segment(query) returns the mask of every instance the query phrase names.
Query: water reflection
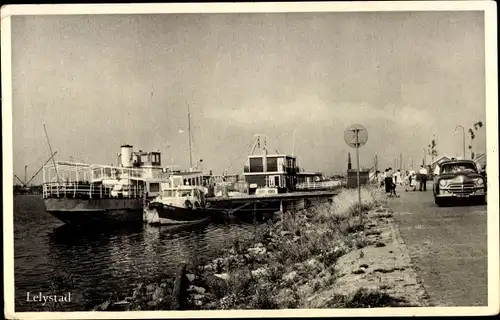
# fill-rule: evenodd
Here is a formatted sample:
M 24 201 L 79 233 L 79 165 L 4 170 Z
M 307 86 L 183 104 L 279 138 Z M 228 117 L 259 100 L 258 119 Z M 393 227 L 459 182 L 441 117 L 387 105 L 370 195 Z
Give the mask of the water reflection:
M 219 251 L 237 238 L 251 237 L 260 224 L 251 217 L 236 219 L 221 219 L 200 224 L 176 226 L 155 226 L 141 225 L 108 231 L 83 229 L 62 225 L 41 209 L 37 200 L 31 203 L 18 203 L 15 213 L 15 267 L 16 311 L 25 311 L 36 310 L 35 306 L 26 303 L 26 292 L 51 292 L 59 290 L 70 290 L 75 298 L 73 304 L 62 306 L 60 310 L 73 311 L 86 310 L 108 298 L 111 293 L 128 294 L 139 282 L 145 282 L 175 274 L 180 263 L 194 260 L 215 258 Z

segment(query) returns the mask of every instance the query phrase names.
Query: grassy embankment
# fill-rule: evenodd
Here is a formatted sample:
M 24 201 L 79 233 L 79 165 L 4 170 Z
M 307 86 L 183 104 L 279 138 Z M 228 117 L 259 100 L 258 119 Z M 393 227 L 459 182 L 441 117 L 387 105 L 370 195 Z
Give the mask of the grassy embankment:
M 392 213 L 387 209 L 385 196 L 377 189 L 362 189 L 361 216 L 357 199 L 357 190 L 345 190 L 335 197 L 333 204 L 321 204 L 305 210 L 280 214 L 249 238 L 237 240 L 220 253 L 220 257 L 212 261 L 192 261 L 188 263 L 188 290 L 185 302 L 180 308 L 193 310 L 214 309 L 271 309 L 294 308 L 346 308 L 416 306 L 422 305 L 423 292 L 408 257 L 397 238 L 397 233 L 392 226 Z M 172 309 L 174 305 L 172 278 L 165 281 L 138 287 L 132 296 L 123 300 L 119 306 L 125 306 L 125 310 L 145 310 Z M 112 303 L 108 303 L 106 308 L 96 308 L 110 310 Z

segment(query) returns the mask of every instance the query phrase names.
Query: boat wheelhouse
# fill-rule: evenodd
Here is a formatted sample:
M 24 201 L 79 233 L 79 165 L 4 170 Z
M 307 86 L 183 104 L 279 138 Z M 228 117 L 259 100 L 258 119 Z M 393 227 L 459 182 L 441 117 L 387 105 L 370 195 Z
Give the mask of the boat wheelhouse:
M 297 160 L 295 156 L 284 154 L 264 154 L 262 155 L 249 155 L 243 174 L 244 179 L 248 184 L 250 194 L 255 194 L 256 188 L 264 188 L 264 187 L 277 188 L 279 192 L 284 192 L 294 190 L 297 182 L 297 174 L 299 169 L 297 165 Z

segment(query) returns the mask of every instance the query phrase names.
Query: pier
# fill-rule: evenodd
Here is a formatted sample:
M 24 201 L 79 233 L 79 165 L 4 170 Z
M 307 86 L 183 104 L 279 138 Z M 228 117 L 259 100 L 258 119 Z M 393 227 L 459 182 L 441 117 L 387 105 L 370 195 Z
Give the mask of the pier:
M 289 209 L 293 208 L 298 209 L 302 209 L 307 208 L 311 204 L 313 200 L 320 201 L 325 200 L 327 201 L 340 192 L 340 188 L 336 188 L 338 189 L 323 191 L 292 192 L 262 196 L 250 195 L 245 195 L 230 197 L 211 197 L 206 199 L 208 205 L 214 208 L 227 209 L 232 214 L 241 213 L 274 212 L 284 209 Z

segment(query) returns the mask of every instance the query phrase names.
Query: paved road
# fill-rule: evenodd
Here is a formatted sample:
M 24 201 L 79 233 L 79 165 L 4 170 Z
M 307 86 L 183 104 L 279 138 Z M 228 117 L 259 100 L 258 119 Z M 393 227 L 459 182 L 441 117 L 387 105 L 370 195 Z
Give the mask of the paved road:
M 409 249 L 416 268 L 430 297 L 431 303 L 436 306 L 487 306 L 487 223 L 486 206 L 465 206 L 437 207 L 434 203 L 432 192 L 432 185 L 430 181 L 426 192 L 400 192 L 400 199 L 389 199 L 390 206 L 396 213 L 395 218 L 400 228 L 401 234 Z

